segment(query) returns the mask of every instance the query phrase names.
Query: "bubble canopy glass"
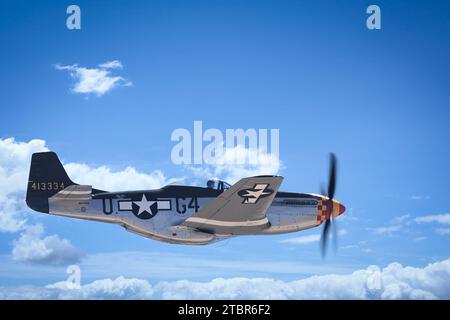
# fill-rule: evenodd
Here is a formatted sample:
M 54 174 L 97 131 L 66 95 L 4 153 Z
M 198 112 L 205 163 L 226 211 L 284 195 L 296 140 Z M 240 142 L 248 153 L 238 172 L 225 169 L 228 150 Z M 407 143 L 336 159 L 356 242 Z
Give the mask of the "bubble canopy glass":
M 231 185 L 224 181 L 215 179 L 211 179 L 209 180 L 208 180 L 206 185 L 208 189 L 209 188 L 215 189 L 217 190 L 224 191 L 230 188 L 231 186 Z
M 210 179 L 206 181 L 204 180 L 206 179 L 187 178 L 183 178 L 185 179 L 180 179 L 172 182 L 168 185 L 180 185 L 193 186 L 204 187 L 222 191 L 224 191 L 230 188 L 231 186 L 230 184 L 222 180 L 216 179 Z

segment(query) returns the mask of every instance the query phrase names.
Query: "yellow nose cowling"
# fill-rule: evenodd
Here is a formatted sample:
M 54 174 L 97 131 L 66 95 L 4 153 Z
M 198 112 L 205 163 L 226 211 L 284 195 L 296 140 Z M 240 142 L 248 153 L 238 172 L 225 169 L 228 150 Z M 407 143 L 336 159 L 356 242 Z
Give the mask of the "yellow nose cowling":
M 339 201 L 335 200 L 331 200 L 333 201 L 333 212 L 332 210 L 333 217 L 336 217 L 344 213 L 346 209 L 344 205 L 342 205 Z

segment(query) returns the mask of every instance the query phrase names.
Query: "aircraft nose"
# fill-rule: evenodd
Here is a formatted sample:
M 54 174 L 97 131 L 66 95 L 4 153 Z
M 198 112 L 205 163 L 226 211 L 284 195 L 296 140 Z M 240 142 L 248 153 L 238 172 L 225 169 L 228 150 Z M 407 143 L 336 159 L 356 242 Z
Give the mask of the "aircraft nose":
M 333 211 L 332 213 L 334 217 L 336 217 L 342 214 L 346 209 L 344 205 L 343 205 L 338 201 L 333 199 Z
M 338 210 L 340 216 L 342 214 L 345 212 L 346 208 L 344 205 L 340 204 L 339 205 L 339 212 Z

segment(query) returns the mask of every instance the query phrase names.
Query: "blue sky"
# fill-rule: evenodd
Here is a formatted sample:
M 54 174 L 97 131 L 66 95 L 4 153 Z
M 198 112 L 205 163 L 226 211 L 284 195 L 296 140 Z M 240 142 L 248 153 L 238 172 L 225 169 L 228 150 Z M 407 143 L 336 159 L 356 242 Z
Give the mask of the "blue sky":
M 444 261 L 450 257 L 448 226 L 445 222 L 421 222 L 419 217 L 449 214 L 449 136 L 450 30 L 449 3 L 442 1 L 376 2 L 382 11 L 382 30 L 366 29 L 368 1 L 136 1 L 77 1 L 82 13 L 82 29 L 70 31 L 65 27 L 67 1 L 2 1 L 0 8 L 1 120 L 0 139 L 14 138 L 17 143 L 40 139 L 66 163 L 83 163 L 92 168 L 106 166 L 114 173 L 131 166 L 145 175 L 160 170 L 167 179 L 191 175 L 190 169 L 172 164 L 170 135 L 177 127 L 192 130 L 194 120 L 202 120 L 205 128 L 278 128 L 280 132 L 280 158 L 283 165 L 279 173 L 285 177 L 281 190 L 318 193 L 320 183 L 326 180 L 328 151 L 336 152 L 339 160 L 339 177 L 336 196 L 348 209 L 338 226 L 347 233 L 339 238 L 339 251 L 322 261 L 317 243 L 291 244 L 279 241 L 319 233 L 319 229 L 293 234 L 264 237 L 242 237 L 204 247 L 193 247 L 163 244 L 128 233 L 117 226 L 46 216 L 24 210 L 20 215 L 31 224 L 43 224 L 45 236 L 56 234 L 84 253 L 80 264 L 85 282 L 121 276 L 145 279 L 151 282 L 183 280 L 208 281 L 218 277 L 266 277 L 287 282 L 317 274 L 347 274 L 371 265 L 385 266 L 394 262 L 421 268 L 430 263 Z M 13 260 L 14 241 L 23 233 L 23 229 L 12 232 L 0 232 L 0 286 L 44 285 L 65 280 L 65 266 Z M 56 70 L 55 65 L 75 65 L 90 68 L 118 59 L 124 67 L 110 72 L 131 82 L 131 86 L 118 86 L 101 95 L 76 93 L 72 90 L 75 80 L 64 70 Z M 1 189 L 5 196 L 11 191 Z

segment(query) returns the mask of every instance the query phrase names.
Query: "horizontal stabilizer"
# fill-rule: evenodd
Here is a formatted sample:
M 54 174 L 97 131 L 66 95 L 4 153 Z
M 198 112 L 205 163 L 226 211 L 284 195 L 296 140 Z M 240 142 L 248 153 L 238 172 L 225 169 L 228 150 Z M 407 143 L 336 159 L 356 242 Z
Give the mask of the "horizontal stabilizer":
M 72 185 L 60 191 L 50 198 L 54 199 L 75 200 L 89 200 L 91 199 L 92 191 L 92 186 L 90 185 Z

